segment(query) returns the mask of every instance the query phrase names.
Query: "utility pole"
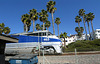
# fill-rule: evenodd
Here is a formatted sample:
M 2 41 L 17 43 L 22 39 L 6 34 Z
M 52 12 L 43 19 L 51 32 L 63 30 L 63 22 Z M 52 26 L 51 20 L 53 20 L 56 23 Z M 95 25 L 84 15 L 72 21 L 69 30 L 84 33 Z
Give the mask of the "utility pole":
M 38 41 L 39 53 L 39 57 L 40 55 L 40 48 L 39 37 L 39 32 L 38 34 Z
M 77 52 L 76 47 L 75 50 L 75 64 L 78 64 Z

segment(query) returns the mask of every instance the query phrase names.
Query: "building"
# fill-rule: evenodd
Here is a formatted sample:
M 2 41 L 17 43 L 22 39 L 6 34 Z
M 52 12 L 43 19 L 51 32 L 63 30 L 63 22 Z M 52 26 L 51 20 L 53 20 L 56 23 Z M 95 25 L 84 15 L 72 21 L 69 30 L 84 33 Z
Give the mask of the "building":
M 70 34 L 70 37 L 69 35 L 66 39 L 65 37 L 66 45 L 67 45 L 78 40 L 86 40 L 86 35 L 84 34 L 82 34 L 82 37 L 79 37 L 77 34 L 73 35 Z M 64 40 L 65 39 L 61 38 L 63 44 L 64 46 Z
M 97 30 L 94 30 L 95 39 L 100 39 L 100 29 L 95 29 Z M 93 39 L 93 33 L 92 31 L 91 36 Z

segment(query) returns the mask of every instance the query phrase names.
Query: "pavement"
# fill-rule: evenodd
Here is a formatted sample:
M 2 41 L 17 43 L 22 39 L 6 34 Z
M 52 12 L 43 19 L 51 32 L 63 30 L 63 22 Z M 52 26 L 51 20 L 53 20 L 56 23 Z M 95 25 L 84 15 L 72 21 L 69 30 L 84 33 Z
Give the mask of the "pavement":
M 59 56 L 44 56 L 46 57 L 45 62 L 45 64 L 100 64 L 100 54 L 92 54 L 90 55 L 75 55 L 77 56 L 73 55 Z M 43 64 L 43 57 L 41 56 L 37 58 L 39 58 L 39 63 L 40 64 L 40 63 Z M 47 59 L 47 60 L 46 61 L 46 59 Z

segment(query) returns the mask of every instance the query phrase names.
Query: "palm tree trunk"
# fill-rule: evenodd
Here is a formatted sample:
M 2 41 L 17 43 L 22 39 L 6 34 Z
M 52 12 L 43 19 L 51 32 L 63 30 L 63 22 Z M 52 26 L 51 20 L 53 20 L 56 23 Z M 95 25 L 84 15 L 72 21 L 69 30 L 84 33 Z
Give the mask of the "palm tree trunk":
M 64 48 L 66 48 L 66 42 L 64 37 Z
M 78 22 L 79 30 L 81 32 L 80 26 L 80 22 Z M 80 39 L 80 36 L 79 37 Z
M 86 40 L 88 40 L 87 32 L 85 22 L 84 16 L 83 15 L 83 20 L 85 29 L 86 35 Z
M 33 20 L 33 31 L 34 33 L 35 24 L 35 20 Z
M 26 32 L 26 27 L 24 23 L 24 32 Z
M 59 34 L 59 25 L 57 25 L 58 31 L 58 36 L 60 39 Z
M 49 31 L 49 27 L 47 27 L 48 32 Z M 47 35 L 48 37 L 48 33 L 47 31 Z
M 49 30 L 49 28 L 47 27 L 48 32 Z
M 78 22 L 79 29 L 80 31 L 80 22 Z
M 52 20 L 53 30 L 53 34 L 55 34 L 54 23 L 54 21 L 53 12 L 51 13 L 52 15 Z
M 25 31 L 28 32 L 27 24 L 25 23 L 24 22 L 25 27 Z
M 43 31 L 45 27 L 44 25 L 44 21 L 43 23 Z
M 93 35 L 93 39 L 95 39 L 94 31 L 93 26 L 93 24 L 91 20 L 91 24 Z
M 88 27 L 90 38 L 91 41 L 91 36 L 90 31 L 89 22 L 87 22 L 88 26 Z
M 28 32 L 28 28 L 26 23 L 26 32 Z

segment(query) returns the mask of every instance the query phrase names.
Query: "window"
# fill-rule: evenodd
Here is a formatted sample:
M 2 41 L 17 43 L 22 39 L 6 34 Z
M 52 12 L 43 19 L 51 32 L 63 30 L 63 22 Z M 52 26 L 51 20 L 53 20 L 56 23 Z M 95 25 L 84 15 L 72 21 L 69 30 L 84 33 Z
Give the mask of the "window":
M 46 32 L 44 32 L 42 36 L 46 36 Z
M 31 36 L 38 36 L 38 33 L 34 33 L 30 34 L 26 34 L 26 35 Z
M 95 38 L 98 39 L 98 37 Z
M 33 36 L 38 36 L 38 33 L 34 33 Z
M 67 40 L 66 41 L 67 43 Z
M 45 32 L 38 32 L 40 33 L 36 33 L 26 34 L 24 35 L 30 36 L 46 36 L 48 33 L 48 35 L 52 35 L 52 33 L 48 32 L 49 33 Z M 40 35 L 38 35 L 38 34 L 39 34 Z
M 48 35 L 52 35 L 52 33 L 48 32 Z
M 66 43 L 68 41 L 66 40 L 65 40 Z M 63 41 L 63 42 L 64 42 L 64 41 Z
M 100 31 L 97 32 L 100 33 Z
M 29 36 L 38 36 L 38 34 L 39 34 L 40 37 L 41 35 L 41 33 L 32 33 L 33 34 L 26 34 Z

